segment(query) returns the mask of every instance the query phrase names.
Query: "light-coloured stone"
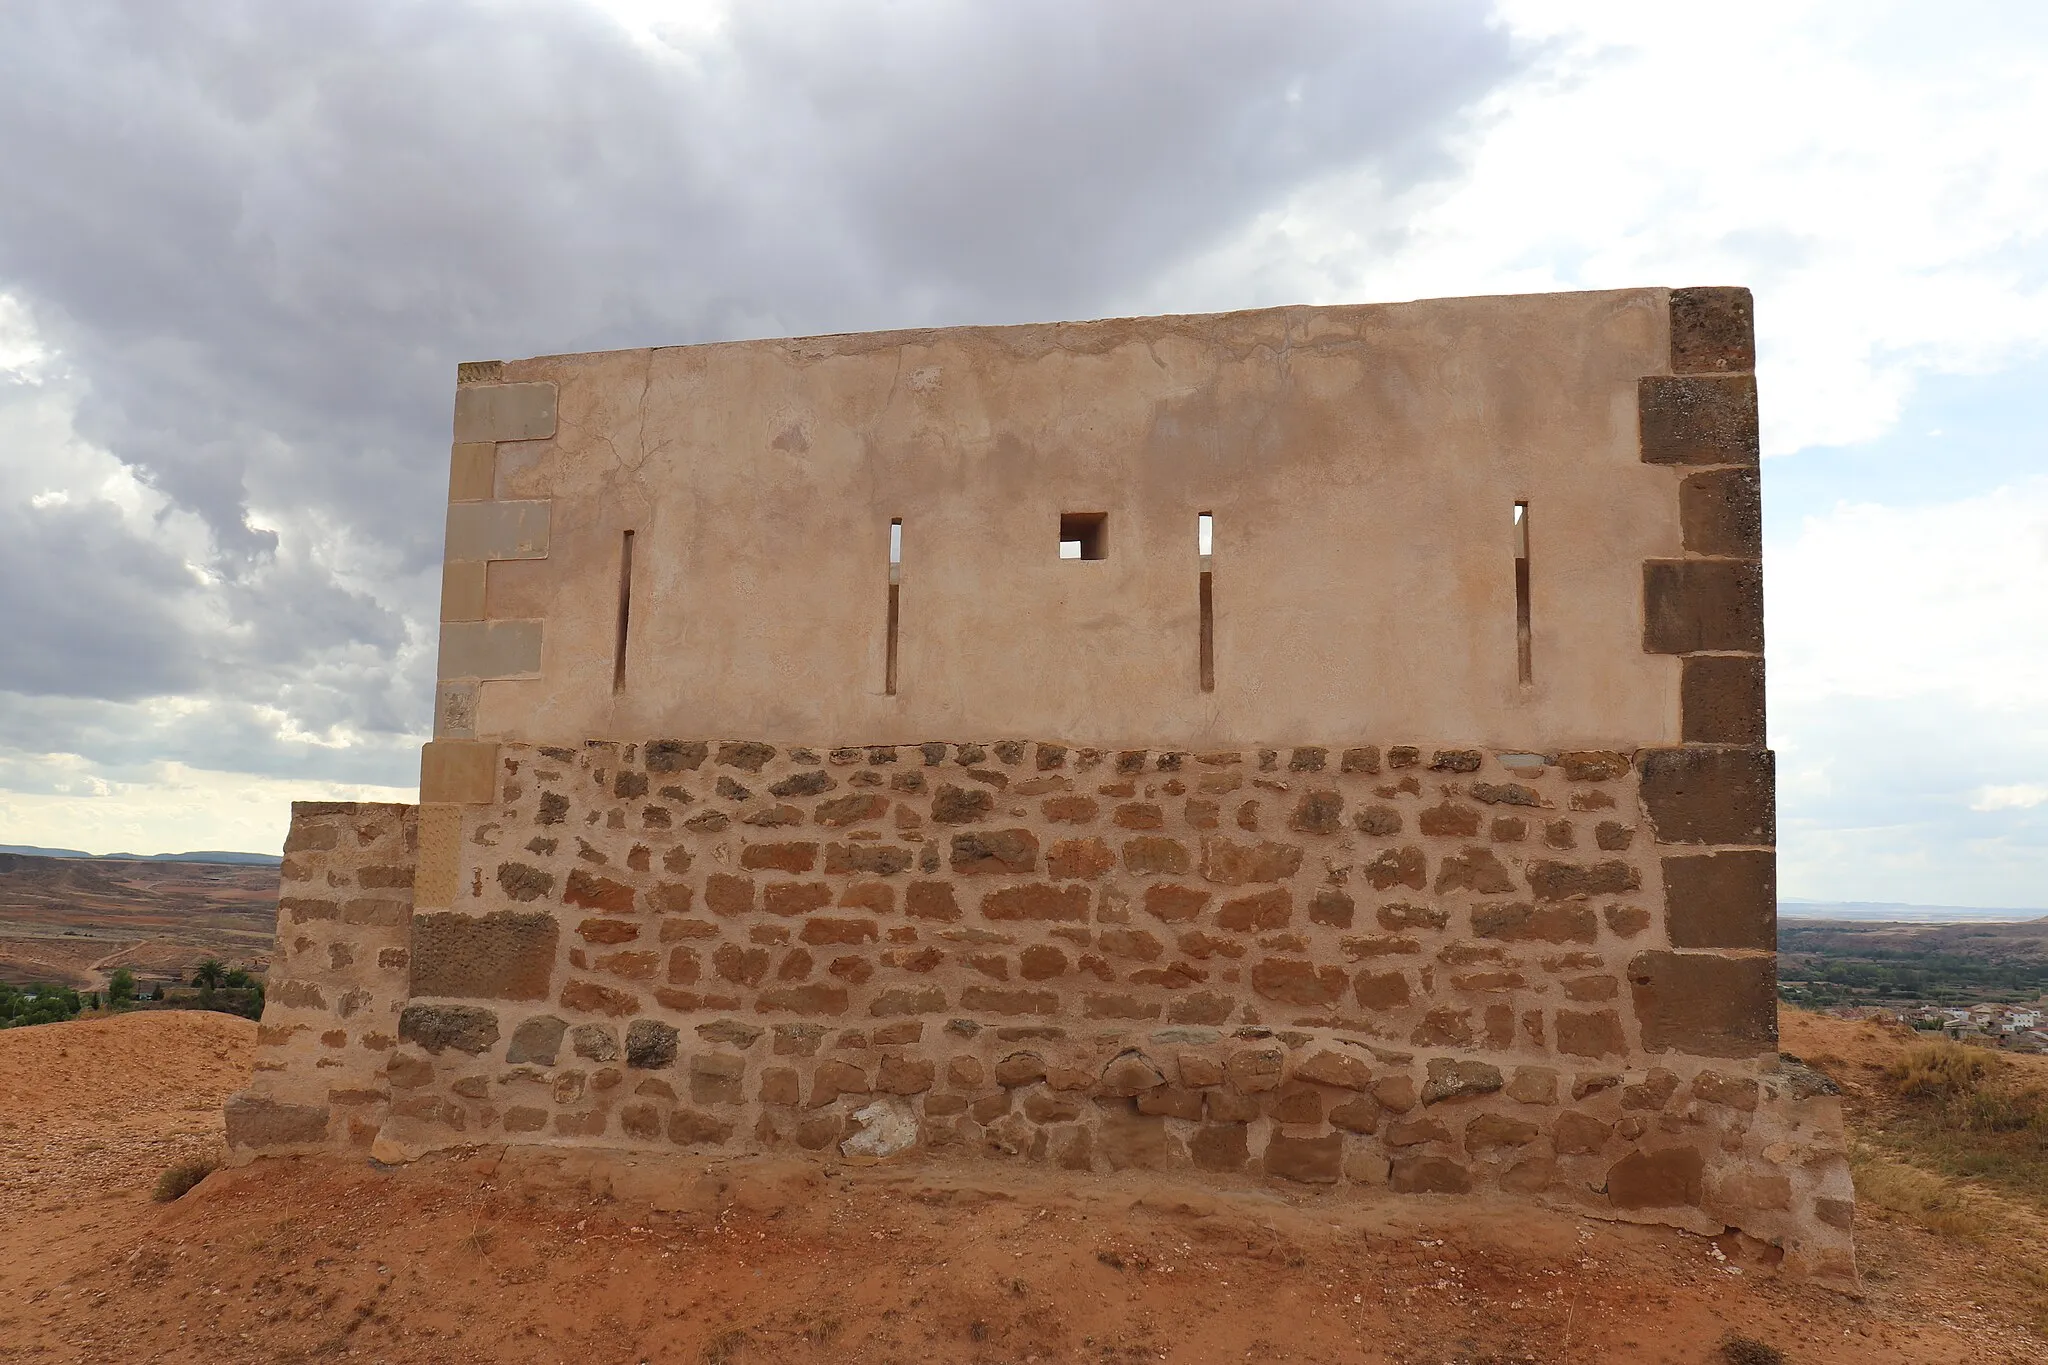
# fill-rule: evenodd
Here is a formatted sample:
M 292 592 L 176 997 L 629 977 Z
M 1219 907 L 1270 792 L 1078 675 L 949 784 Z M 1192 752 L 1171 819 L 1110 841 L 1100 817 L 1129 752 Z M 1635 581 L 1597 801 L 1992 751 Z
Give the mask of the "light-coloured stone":
M 460 385 L 457 390 L 454 413 L 453 440 L 458 443 L 543 440 L 555 435 L 557 424 L 557 389 L 553 383 Z
M 440 676 L 452 679 L 507 679 L 535 677 L 541 673 L 544 622 L 535 620 L 444 622 L 440 634 Z
M 446 557 L 449 562 L 499 560 L 543 559 L 548 558 L 553 504 L 547 500 L 455 502 L 448 507 L 446 526 Z
M 919 1131 L 916 1115 L 909 1102 L 892 1097 L 874 1100 L 855 1111 L 851 1117 L 863 1125 L 862 1130 L 840 1143 L 841 1153 L 848 1157 L 862 1157 L 883 1160 L 910 1150 L 917 1142 Z
M 494 496 L 496 465 L 496 446 L 490 442 L 455 443 L 451 448 L 451 463 L 449 501 L 456 502 L 488 500 Z

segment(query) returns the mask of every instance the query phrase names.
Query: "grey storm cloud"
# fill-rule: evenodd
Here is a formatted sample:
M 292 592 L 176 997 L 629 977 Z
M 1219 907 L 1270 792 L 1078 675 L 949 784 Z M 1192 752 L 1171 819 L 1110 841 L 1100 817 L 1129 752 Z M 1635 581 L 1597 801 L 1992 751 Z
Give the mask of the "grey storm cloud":
M 756 335 L 1099 315 L 1305 183 L 1365 168 L 1396 189 L 1457 170 L 1448 138 L 1462 115 L 1524 64 L 1479 0 L 1280 0 L 1254 5 L 1178 0 L 738 5 L 713 38 L 650 51 L 599 12 L 573 3 L 287 3 L 269 0 L 12 0 L 0 15 L 0 289 L 23 301 L 80 385 L 76 427 L 211 532 L 205 583 L 106 517 L 8 509 L 4 572 L 63 591 L 0 594 L 0 632 L 28 645 L 0 662 L 0 690 L 116 700 L 180 692 L 283 707 L 307 725 L 345 724 L 398 736 L 424 721 L 452 370 L 457 360 Z M 0 744 L 34 728 L 20 705 Z

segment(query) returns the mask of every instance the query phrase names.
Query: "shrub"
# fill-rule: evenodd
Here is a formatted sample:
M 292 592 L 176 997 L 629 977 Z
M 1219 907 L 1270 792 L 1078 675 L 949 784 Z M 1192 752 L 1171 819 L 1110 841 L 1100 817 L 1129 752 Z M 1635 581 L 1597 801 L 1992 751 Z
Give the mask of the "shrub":
M 117 1007 L 132 1001 L 136 993 L 136 983 L 132 971 L 124 966 L 115 970 L 110 979 L 108 991 L 108 997 L 110 1004 Z
M 206 1156 L 187 1159 L 174 1165 L 162 1173 L 154 1189 L 153 1198 L 158 1202 L 171 1202 L 181 1197 L 201 1182 L 220 1165 L 218 1157 Z
M 77 990 L 38 983 L 22 989 L 0 984 L 0 1027 L 27 1026 L 66 1021 L 75 1018 L 84 1006 L 84 1000 Z
M 1907 1098 L 1931 1098 L 1946 1101 L 1975 1092 L 1993 1071 L 1996 1060 L 1986 1051 L 1946 1041 L 1914 1046 L 1887 1073 L 1898 1093 Z

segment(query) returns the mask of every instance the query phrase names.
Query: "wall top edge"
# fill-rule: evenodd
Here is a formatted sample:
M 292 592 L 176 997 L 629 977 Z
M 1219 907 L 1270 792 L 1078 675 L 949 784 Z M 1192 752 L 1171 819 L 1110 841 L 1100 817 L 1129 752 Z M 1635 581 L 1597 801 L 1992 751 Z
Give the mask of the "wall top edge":
M 1674 288 L 1668 285 L 1619 289 L 1465 296 L 1328 305 L 1287 305 L 1209 313 L 1146 315 L 1009 324 L 966 325 L 788 336 L 733 337 L 701 342 L 538 355 L 517 360 L 468 363 L 482 382 L 517 382 L 528 377 L 525 367 L 610 356 L 650 355 L 655 352 L 736 347 L 791 348 L 822 355 L 849 354 L 949 340 L 979 340 L 1013 349 L 1037 341 L 1079 349 L 1137 339 L 1212 331 L 1279 330 L 1310 320 L 1339 321 L 1407 310 L 1462 309 L 1477 306 L 1541 306 L 1609 299 L 1618 304 L 1633 302 L 1666 303 Z

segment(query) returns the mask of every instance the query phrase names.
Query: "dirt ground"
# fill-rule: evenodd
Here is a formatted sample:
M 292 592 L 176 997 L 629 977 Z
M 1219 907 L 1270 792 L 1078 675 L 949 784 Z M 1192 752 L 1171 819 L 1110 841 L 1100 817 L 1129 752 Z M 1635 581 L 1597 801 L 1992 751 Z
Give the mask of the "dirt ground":
M 0 1032 L 0 1361 L 206 1361 L 575 1362 L 1067 1362 L 1328 1361 L 1443 1362 L 1722 1361 L 1729 1332 L 1777 1347 L 1789 1362 L 2038 1362 L 2048 1351 L 2003 1289 L 2012 1248 L 1946 1238 L 1900 1221 L 1869 1222 L 1857 1230 L 1867 1289 L 1860 1301 L 1784 1280 L 1736 1245 L 1505 1204 L 1392 1196 L 1372 1201 L 1130 1178 L 1077 1182 L 990 1164 L 863 1169 L 818 1162 L 559 1169 L 486 1153 L 386 1172 L 359 1161 L 272 1160 L 214 1175 L 181 1201 L 156 1205 L 149 1191 L 165 1166 L 219 1138 L 219 1101 L 245 1081 L 254 1025 L 222 1015 L 151 1013 Z M 1837 1023 L 1788 1020 L 1787 1049 L 1846 1059 L 1879 1046 Z

